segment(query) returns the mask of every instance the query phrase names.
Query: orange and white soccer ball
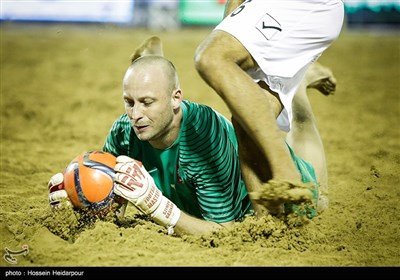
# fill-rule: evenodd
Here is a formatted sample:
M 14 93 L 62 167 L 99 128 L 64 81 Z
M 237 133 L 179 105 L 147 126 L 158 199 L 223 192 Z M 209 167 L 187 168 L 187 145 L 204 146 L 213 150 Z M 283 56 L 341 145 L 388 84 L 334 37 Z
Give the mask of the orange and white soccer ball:
M 116 164 L 116 157 L 112 154 L 100 151 L 89 151 L 78 155 L 70 162 L 64 171 L 64 187 L 73 206 L 77 209 L 84 209 L 98 211 L 110 208 L 115 199 L 114 195 L 115 173 L 114 168 Z

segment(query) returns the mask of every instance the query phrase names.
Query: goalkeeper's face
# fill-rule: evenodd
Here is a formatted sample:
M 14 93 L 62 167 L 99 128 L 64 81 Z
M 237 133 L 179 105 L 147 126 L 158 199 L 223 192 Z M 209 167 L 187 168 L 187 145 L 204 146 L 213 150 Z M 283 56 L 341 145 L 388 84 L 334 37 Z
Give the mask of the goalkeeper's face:
M 167 148 L 174 143 L 179 133 L 181 117 L 180 103 L 182 99 L 181 90 L 171 86 L 170 80 L 162 69 L 162 67 L 153 67 L 149 70 L 148 67 L 138 68 L 129 68 L 124 78 L 123 89 L 123 96 L 126 112 L 131 121 L 132 128 L 139 139 L 143 141 L 149 141 L 152 146 L 161 149 Z

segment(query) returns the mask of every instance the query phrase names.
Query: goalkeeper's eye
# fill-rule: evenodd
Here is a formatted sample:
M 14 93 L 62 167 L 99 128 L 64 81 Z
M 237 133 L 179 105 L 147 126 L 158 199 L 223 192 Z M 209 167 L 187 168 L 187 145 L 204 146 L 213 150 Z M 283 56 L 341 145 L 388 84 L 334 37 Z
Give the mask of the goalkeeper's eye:
M 134 105 L 134 101 L 130 99 L 126 98 L 124 98 L 124 100 L 125 106 L 129 107 L 133 107 Z

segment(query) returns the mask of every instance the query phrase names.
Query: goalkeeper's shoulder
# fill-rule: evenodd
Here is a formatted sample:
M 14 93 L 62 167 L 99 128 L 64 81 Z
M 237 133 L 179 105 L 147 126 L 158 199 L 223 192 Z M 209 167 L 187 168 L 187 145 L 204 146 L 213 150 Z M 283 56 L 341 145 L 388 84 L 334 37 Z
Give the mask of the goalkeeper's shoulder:
M 127 114 L 123 114 L 119 116 L 113 123 L 110 130 L 113 131 L 130 131 L 131 125 L 130 119 L 129 118 Z
M 106 140 L 103 149 L 104 151 L 109 152 L 115 155 L 123 154 L 123 152 L 126 152 L 126 146 L 129 145 L 132 132 L 131 125 L 129 118 L 126 114 L 122 114 L 119 118 L 115 120 L 110 129 L 107 136 L 106 135 Z

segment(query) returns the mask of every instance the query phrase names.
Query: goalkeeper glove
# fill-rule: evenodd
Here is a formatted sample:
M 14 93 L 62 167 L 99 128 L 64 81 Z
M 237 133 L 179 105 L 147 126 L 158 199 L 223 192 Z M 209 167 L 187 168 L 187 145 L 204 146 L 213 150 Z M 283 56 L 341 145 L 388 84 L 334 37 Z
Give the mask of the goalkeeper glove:
M 173 229 L 179 219 L 181 212 L 179 208 L 175 204 L 162 194 L 162 193 L 157 187 L 154 180 L 144 167 L 141 162 L 126 156 L 119 156 L 115 167 L 116 175 L 116 184 L 114 190 L 115 194 L 119 195 L 129 201 L 134 205 L 142 212 L 148 215 L 157 223 L 167 228 L 168 230 L 168 234 L 173 234 Z
M 52 210 L 56 210 L 64 207 L 65 206 L 72 206 L 72 205 L 68 197 L 68 195 L 64 188 L 64 177 L 62 173 L 56 173 L 58 174 L 53 175 L 49 181 L 48 184 L 48 192 L 49 190 L 48 196 L 49 204 Z

